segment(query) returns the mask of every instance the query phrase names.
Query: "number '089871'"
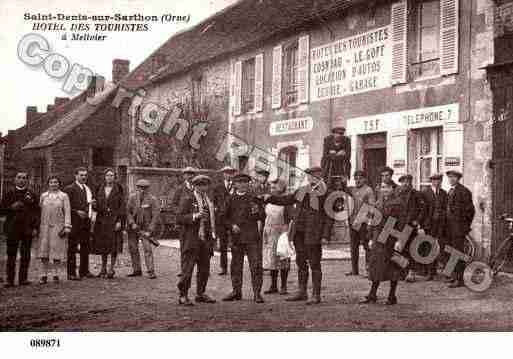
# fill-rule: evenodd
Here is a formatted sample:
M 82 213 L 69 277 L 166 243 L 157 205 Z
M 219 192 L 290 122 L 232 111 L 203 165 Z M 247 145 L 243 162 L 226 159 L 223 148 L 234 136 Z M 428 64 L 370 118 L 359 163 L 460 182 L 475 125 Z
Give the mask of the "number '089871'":
M 49 339 L 39 338 L 34 338 L 30 340 L 30 346 L 34 348 L 55 348 L 60 347 L 60 340 L 58 339 L 53 339 L 47 338 Z

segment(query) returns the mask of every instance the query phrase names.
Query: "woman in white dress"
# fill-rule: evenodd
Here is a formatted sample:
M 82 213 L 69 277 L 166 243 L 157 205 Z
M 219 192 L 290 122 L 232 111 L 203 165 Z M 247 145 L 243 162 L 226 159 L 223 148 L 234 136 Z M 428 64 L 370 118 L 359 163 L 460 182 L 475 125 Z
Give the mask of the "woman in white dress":
M 288 231 L 290 219 L 290 207 L 276 205 L 268 203 L 265 207 L 266 218 L 263 233 L 263 268 L 269 270 L 271 275 L 271 281 L 270 288 L 264 294 L 278 293 L 278 275 L 280 274 L 281 284 L 281 289 L 279 293 L 283 295 L 288 294 L 287 289 L 287 280 L 290 267 L 290 258 L 282 258 L 277 255 L 277 247 L 279 238 L 283 233 Z M 284 181 L 277 179 L 270 182 L 270 191 L 272 195 L 282 195 L 286 190 L 286 185 Z
M 42 194 L 40 199 L 41 215 L 39 250 L 38 258 L 40 258 L 42 263 L 42 274 L 40 283 L 46 285 L 52 261 L 53 279 L 55 282 L 59 282 L 59 268 L 66 259 L 67 247 L 67 237 L 71 231 L 71 216 L 70 203 L 68 195 L 60 190 L 60 180 L 56 177 L 50 177 L 48 181 L 48 191 Z

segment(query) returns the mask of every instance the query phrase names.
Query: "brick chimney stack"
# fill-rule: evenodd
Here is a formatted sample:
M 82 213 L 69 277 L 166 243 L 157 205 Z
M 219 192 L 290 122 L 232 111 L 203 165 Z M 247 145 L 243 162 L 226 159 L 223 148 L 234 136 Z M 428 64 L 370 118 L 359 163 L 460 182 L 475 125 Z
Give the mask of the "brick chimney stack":
M 29 126 L 40 117 L 41 113 L 38 112 L 37 107 L 38 106 L 27 106 L 26 109 L 26 126 Z
M 129 73 L 129 64 L 130 64 L 129 60 L 121 59 L 114 59 L 112 63 L 112 82 L 116 84 L 125 76 Z
M 91 76 L 88 89 L 87 92 L 87 97 L 93 97 L 97 94 L 103 91 L 105 83 L 105 79 L 103 76 L 97 75 L 93 75 L 95 76 Z

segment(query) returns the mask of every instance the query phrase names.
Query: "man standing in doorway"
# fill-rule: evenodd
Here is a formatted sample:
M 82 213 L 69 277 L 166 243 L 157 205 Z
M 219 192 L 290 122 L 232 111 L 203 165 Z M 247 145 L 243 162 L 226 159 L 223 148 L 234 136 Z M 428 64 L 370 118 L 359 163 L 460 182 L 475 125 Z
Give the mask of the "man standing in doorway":
M 16 260 L 18 249 L 20 253 L 20 264 L 18 278 L 19 285 L 27 285 L 31 283 L 28 280 L 28 272 L 31 255 L 31 246 L 33 238 L 37 235 L 40 217 L 39 208 L 39 200 L 35 193 L 28 189 L 28 172 L 21 171 L 16 174 L 15 181 L 15 188 L 5 194 L 4 198 L 0 206 L 2 214 L 6 214 L 6 221 L 4 226 L 7 237 L 7 261 L 6 268 L 7 282 L 5 287 L 13 287 L 15 279 Z
M 464 253 L 464 245 L 467 234 L 470 232 L 472 223 L 475 213 L 475 209 L 473 203 L 471 191 L 466 187 L 460 183 L 462 177 L 462 173 L 454 170 L 451 170 L 446 172 L 451 187 L 448 193 L 447 212 L 447 231 L 449 242 L 448 244 L 462 253 Z M 460 260 L 457 264 L 455 270 L 455 278 L 449 286 L 451 288 L 455 288 L 464 286 L 463 274 L 465 269 L 465 263 Z
M 351 165 L 350 161 L 351 157 L 351 141 L 349 137 L 345 136 L 345 127 L 336 127 L 331 130 L 332 134 L 328 136 L 324 139 L 323 150 L 323 154 L 321 162 L 322 172 L 322 176 L 326 184 L 330 187 L 330 179 L 334 176 L 343 176 L 347 179 L 349 179 L 351 171 Z
M 75 182 L 64 188 L 64 192 L 68 195 L 70 200 L 72 229 L 69 238 L 67 267 L 68 277 L 69 280 L 78 280 L 82 278 L 90 278 L 94 277 L 89 270 L 89 258 L 90 236 L 92 212 L 92 206 L 94 203 L 91 190 L 86 184 L 88 176 L 88 171 L 85 167 L 80 167 L 75 170 Z M 78 246 L 80 254 L 79 275 L 77 278 L 76 269 L 76 254 Z

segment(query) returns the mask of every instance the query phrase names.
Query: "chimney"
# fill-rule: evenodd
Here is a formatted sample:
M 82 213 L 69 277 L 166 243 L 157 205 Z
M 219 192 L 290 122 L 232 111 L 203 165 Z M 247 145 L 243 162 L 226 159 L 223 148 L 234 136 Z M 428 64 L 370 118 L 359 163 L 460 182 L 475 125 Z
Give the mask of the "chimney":
M 112 82 L 116 84 L 125 76 L 129 73 L 129 60 L 119 59 L 114 59 L 112 63 Z
M 95 75 L 90 77 L 89 88 L 88 86 L 87 93 L 87 97 L 93 97 L 97 94 L 103 91 L 105 83 L 105 78 L 99 75 Z
M 55 107 L 58 107 L 66 103 L 70 100 L 69 97 L 55 97 L 54 102 Z
M 38 119 L 41 114 L 38 112 L 37 107 L 38 106 L 27 106 L 26 109 L 26 123 L 27 127 L 31 125 L 32 123 Z

